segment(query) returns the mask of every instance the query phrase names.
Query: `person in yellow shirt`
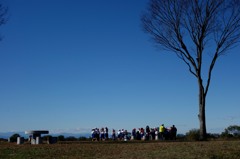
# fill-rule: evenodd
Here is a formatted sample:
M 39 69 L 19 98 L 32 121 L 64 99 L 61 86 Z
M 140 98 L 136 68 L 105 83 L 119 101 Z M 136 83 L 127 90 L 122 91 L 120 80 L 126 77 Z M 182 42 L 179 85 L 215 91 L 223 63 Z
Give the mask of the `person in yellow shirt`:
M 165 128 L 163 123 L 159 128 L 160 138 L 162 140 L 164 140 L 164 136 Z

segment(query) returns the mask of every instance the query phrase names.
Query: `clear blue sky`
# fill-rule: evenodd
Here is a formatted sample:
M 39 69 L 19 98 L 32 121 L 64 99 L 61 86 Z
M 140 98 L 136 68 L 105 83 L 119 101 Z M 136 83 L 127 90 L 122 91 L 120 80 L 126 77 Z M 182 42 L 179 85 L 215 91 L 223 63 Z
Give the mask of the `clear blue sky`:
M 34 129 L 46 129 L 52 132 L 68 132 L 81 133 L 95 127 L 106 127 L 118 129 L 124 128 L 130 131 L 134 128 L 144 127 L 148 126 L 153 127 L 158 126 L 163 123 L 168 127 L 175 123 L 179 133 L 184 133 L 190 129 L 199 127 L 198 115 L 198 92 L 197 81 L 188 71 L 187 66 L 174 55 L 158 49 L 149 41 L 150 37 L 142 31 L 140 17 L 141 13 L 146 7 L 148 0 L 65 0 L 5 0 L 4 2 L 9 8 L 9 20 L 7 24 L 0 28 L 0 32 L 4 39 L 0 43 L 0 132 L 17 131 L 22 131 Z M 239 47 L 230 51 L 230 54 L 220 58 L 213 72 L 212 81 L 207 99 L 207 131 L 220 133 L 231 124 L 240 124 L 240 71 L 239 55 Z

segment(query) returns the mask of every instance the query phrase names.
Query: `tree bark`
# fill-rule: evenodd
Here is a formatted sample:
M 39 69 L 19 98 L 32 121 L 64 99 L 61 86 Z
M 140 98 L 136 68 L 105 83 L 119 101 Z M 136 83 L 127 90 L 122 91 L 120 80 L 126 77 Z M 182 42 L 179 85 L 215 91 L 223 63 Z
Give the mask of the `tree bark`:
M 205 103 L 206 97 L 204 93 L 204 88 L 200 79 L 199 84 L 199 114 L 198 116 L 200 124 L 200 140 L 206 140 L 207 138 L 206 127 L 206 123 L 205 108 Z

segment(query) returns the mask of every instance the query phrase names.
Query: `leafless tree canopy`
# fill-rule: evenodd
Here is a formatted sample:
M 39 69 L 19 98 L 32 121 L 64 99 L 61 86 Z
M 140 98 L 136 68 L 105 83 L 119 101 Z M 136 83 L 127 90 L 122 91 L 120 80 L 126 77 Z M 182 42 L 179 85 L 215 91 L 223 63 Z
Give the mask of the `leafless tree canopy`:
M 0 25 L 1 25 L 5 24 L 7 20 L 6 17 L 8 9 L 9 8 L 4 7 L 1 3 L 0 5 Z
M 148 33 L 150 33 L 155 42 L 165 49 L 175 52 L 179 58 L 181 58 L 189 67 L 192 74 L 198 76 L 199 71 L 202 61 L 204 50 L 208 43 L 213 49 L 213 43 L 215 46 L 213 51 L 211 48 L 212 54 L 212 65 L 214 65 L 217 57 L 225 53 L 229 49 L 239 42 L 240 36 L 240 0 L 151 0 L 148 10 L 142 17 L 142 21 L 144 26 L 144 30 Z
M 7 22 L 7 18 L 6 15 L 7 17 L 8 8 L 4 7 L 1 3 L 0 5 L 0 26 L 5 24 Z M 1 41 L 1 36 L 0 39 Z

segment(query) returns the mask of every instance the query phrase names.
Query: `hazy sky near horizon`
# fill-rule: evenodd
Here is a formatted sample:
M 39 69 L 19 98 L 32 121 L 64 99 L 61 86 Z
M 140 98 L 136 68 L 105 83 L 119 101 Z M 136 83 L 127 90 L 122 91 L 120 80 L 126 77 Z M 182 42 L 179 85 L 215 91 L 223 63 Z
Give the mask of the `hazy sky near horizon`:
M 22 131 L 36 129 L 46 129 L 52 132 L 68 132 L 81 133 L 95 127 L 106 127 L 118 129 L 122 128 L 129 129 L 149 126 L 156 127 L 163 123 L 168 127 L 175 123 L 179 133 L 184 133 L 191 129 L 199 127 L 198 115 L 198 90 L 197 81 L 188 71 L 187 66 L 174 55 L 156 48 L 148 35 L 143 32 L 140 19 L 141 13 L 146 9 L 148 0 L 36 0 L 5 0 L 4 2 L 9 8 L 9 19 L 6 25 L 0 27 L 0 32 L 4 39 L 0 43 L 0 107 L 1 111 L 0 122 L 0 132 L 15 131 Z M 212 81 L 207 99 L 206 111 L 207 119 L 207 131 L 220 133 L 228 126 L 234 124 L 240 124 L 240 87 L 239 83 L 240 79 L 239 46 L 218 60 L 213 72 Z

